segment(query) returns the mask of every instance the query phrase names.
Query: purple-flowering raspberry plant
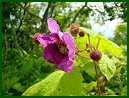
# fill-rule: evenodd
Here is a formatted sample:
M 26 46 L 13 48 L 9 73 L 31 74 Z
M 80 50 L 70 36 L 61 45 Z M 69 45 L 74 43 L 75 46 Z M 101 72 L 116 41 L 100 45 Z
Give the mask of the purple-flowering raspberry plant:
M 105 83 L 108 79 L 108 82 L 114 74 L 115 68 L 116 68 L 114 64 L 110 59 L 110 58 L 100 51 L 99 51 L 98 47 L 103 43 L 99 44 L 101 40 L 104 40 L 104 45 L 106 41 L 108 44 L 112 43 L 103 37 L 99 36 L 94 39 L 93 38 L 93 36 L 94 32 L 78 25 L 74 23 L 73 22 L 67 30 L 69 32 L 63 32 L 63 34 L 60 30 L 60 28 L 56 21 L 51 18 L 50 17 L 47 21 L 48 25 L 48 28 L 50 32 L 49 34 L 45 34 L 37 33 L 33 36 L 33 41 L 38 44 L 41 44 L 44 49 L 43 54 L 44 59 L 47 61 L 56 65 L 56 68 L 62 70 L 66 72 L 70 72 L 73 68 L 73 66 L 74 56 L 77 55 L 77 60 L 79 55 L 81 58 L 89 59 L 91 63 L 91 59 L 92 59 L 95 71 L 96 76 L 96 80 L 97 84 L 96 83 L 97 88 L 95 96 L 96 95 L 101 96 L 105 94 Z M 97 41 L 97 44 L 93 43 L 93 39 L 94 40 Z M 82 45 L 85 45 L 83 49 L 80 49 Z M 101 78 L 99 72 L 100 71 L 103 75 L 102 74 Z M 109 70 L 112 74 L 113 75 L 109 74 Z M 111 45 L 113 44 L 110 44 L 112 48 L 113 47 L 115 47 Z M 86 51 L 88 53 L 85 55 Z M 103 57 L 103 59 L 102 56 L 102 54 L 104 54 Z M 86 64 L 87 64 L 90 62 L 88 61 Z M 100 70 L 98 71 L 98 68 L 100 68 Z M 81 39 L 80 37 L 82 37 L 82 41 Z M 74 43 L 74 39 L 75 41 L 76 43 Z M 111 64 L 111 67 L 109 67 L 110 65 Z M 78 41 L 80 41 L 80 42 L 76 42 Z M 84 43 L 82 42 L 83 40 L 84 42 Z M 118 48 L 119 47 L 115 48 L 118 49 Z M 103 64 L 105 65 L 103 66 L 102 66 Z M 78 46 L 81 45 L 80 47 Z M 108 63 L 109 62 L 110 62 L 112 63 Z M 114 71 L 111 70 L 113 69 Z M 92 35 L 92 39 L 91 37 Z M 101 61 L 101 57 L 102 59 Z M 107 63 L 105 64 L 103 63 Z
M 44 34 L 38 33 L 35 38 L 35 40 L 39 42 L 42 46 L 44 48 L 43 55 L 44 59 L 49 62 L 52 63 L 54 63 L 56 66 L 56 68 L 62 70 L 66 72 L 70 72 L 73 68 L 74 54 L 75 44 L 74 46 L 74 41 L 70 33 L 64 32 L 62 33 L 60 30 L 60 28 L 56 21 L 51 18 L 50 17 L 47 21 L 48 25 L 48 28 L 50 32 L 49 34 Z

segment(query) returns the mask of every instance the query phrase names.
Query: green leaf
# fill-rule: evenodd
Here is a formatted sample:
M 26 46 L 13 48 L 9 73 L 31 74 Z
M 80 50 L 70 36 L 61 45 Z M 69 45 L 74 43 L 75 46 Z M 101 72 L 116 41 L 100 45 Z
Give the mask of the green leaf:
M 23 63 L 23 65 L 20 70 L 20 74 L 23 75 L 24 75 L 32 71 L 33 65 L 33 59 L 30 59 L 28 62 L 28 60 Z
M 60 81 L 59 85 L 55 91 L 50 95 L 54 96 L 52 95 L 57 96 L 69 96 L 67 95 L 72 96 L 81 95 L 83 85 L 82 84 L 83 78 L 81 74 L 79 69 L 74 69 L 73 71 L 69 73 L 65 73 L 61 80 Z
M 127 85 L 123 87 L 121 92 L 121 96 L 127 96 Z
M 74 68 L 74 70 L 68 73 L 66 73 L 62 71 L 56 71 L 49 75 L 48 77 L 41 81 L 33 85 L 26 90 L 22 95 L 23 96 L 60 96 L 75 95 L 80 95 L 81 93 L 82 87 L 82 83 L 83 79 L 79 71 L 79 69 Z
M 25 86 L 21 86 L 21 83 L 16 83 L 11 87 L 18 91 L 23 92 L 25 88 L 23 87 Z
M 88 34 L 95 38 L 98 34 L 99 33 L 92 30 L 82 27 L 79 28 L 79 29 L 87 34 Z
M 107 87 L 105 87 L 105 95 L 108 96 L 117 96 L 114 91 Z
M 106 75 L 106 79 L 109 81 L 114 75 L 116 70 L 116 67 L 114 63 L 107 55 L 103 54 L 102 53 L 102 57 L 101 60 L 100 60 L 98 65 L 100 69 L 100 70 L 105 77 Z
M 116 67 L 116 69 L 115 76 L 119 74 L 121 70 L 122 66 L 123 67 L 121 63 L 123 62 L 121 61 L 117 58 L 113 56 L 112 59 L 112 60 L 114 63 Z
M 93 78 L 95 78 L 95 76 L 96 76 L 94 67 L 93 62 L 91 59 L 90 61 L 86 63 L 86 64 L 83 68 L 83 69 L 87 74 Z
M 85 49 L 87 40 L 88 39 L 86 35 L 86 34 L 82 37 L 81 38 L 78 34 L 76 37 L 75 42 L 79 48 L 80 49 L 82 50 Z M 79 53 L 85 56 L 85 55 L 89 55 L 88 54 L 86 51 L 82 51 L 84 52 Z
M 114 32 L 116 33 L 114 34 L 118 34 L 120 32 L 126 34 L 127 34 L 127 23 L 125 22 L 121 23 L 116 27 L 116 28 Z
M 99 34 L 98 38 L 100 38 L 99 48 L 97 48 L 101 51 L 109 51 L 113 53 L 116 57 L 119 57 L 122 52 L 122 49 L 116 44 L 109 40 L 103 36 L 100 36 Z
M 116 44 L 109 40 L 103 36 L 102 37 L 99 33 L 95 38 L 91 36 L 90 37 L 90 43 L 95 46 L 97 46 L 98 40 L 100 40 L 98 48 L 101 52 L 107 52 L 108 51 L 112 53 L 117 57 L 119 57 L 122 52 L 122 49 Z M 88 38 L 86 34 L 82 37 L 78 37 L 80 36 L 78 34 L 75 40 L 75 42 L 80 49 L 85 49 L 86 45 L 86 42 L 88 42 Z M 80 54 L 84 55 L 88 55 L 89 54 L 85 51 Z
M 13 84 L 18 82 L 19 81 L 21 77 L 19 76 L 13 76 L 10 80 L 10 85 L 14 85 Z
M 22 95 L 25 96 L 44 96 L 42 95 L 46 96 L 44 95 L 50 95 L 57 87 L 59 83 L 61 78 L 63 77 L 64 73 L 63 71 L 57 71 L 55 72 L 54 72 L 51 74 L 45 79 L 33 85 L 26 90 Z
M 87 92 L 91 92 L 95 87 L 96 89 L 97 83 L 93 81 L 89 83 L 85 83 L 83 84 L 85 89 L 86 89 Z

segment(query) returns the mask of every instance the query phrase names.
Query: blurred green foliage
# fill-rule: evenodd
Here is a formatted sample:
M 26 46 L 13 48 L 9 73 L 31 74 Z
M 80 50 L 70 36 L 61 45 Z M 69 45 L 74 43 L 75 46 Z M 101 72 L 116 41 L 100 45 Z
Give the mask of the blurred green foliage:
M 55 66 L 45 61 L 42 56 L 42 52 L 43 50 L 40 45 L 33 44 L 32 36 L 37 32 L 48 33 L 47 24 L 47 18 L 51 17 L 55 19 L 58 23 L 60 25 L 61 31 L 65 31 L 69 26 L 70 24 L 74 22 L 83 27 L 91 29 L 91 25 L 87 21 L 91 19 L 90 16 L 96 17 L 95 20 L 93 21 L 103 24 L 108 20 L 113 20 L 119 18 L 121 18 L 126 24 L 127 20 L 127 2 L 111 2 L 111 6 L 108 6 L 109 3 L 103 2 L 104 11 L 102 11 L 93 5 L 91 5 L 87 2 L 83 2 L 83 6 L 75 6 L 79 4 L 75 2 L 42 2 L 39 4 L 34 4 L 30 2 L 3 2 L 2 5 L 2 95 L 7 96 L 20 96 L 28 88 L 32 85 L 40 81 L 45 78 L 51 73 L 55 71 Z M 106 86 L 107 94 L 125 95 L 127 94 L 126 90 L 127 86 L 127 45 L 127 33 L 124 32 L 128 30 L 125 30 L 121 30 L 121 24 L 115 30 L 115 37 L 110 39 L 114 42 L 120 46 L 123 50 L 123 54 L 119 58 L 115 58 L 112 54 L 108 54 L 112 60 L 113 58 L 117 69 L 118 73 L 112 78 L 110 82 L 107 82 Z M 94 73 L 90 72 L 93 68 L 91 67 L 87 70 L 86 68 L 80 71 L 84 79 L 84 88 L 92 85 L 88 92 L 84 89 L 83 95 L 93 95 L 94 93 L 95 80 Z M 79 60 L 76 56 L 76 61 L 83 67 L 88 67 L 83 65 L 88 64 L 83 59 Z M 124 24 L 122 24 L 122 28 L 124 26 L 125 29 L 128 27 Z M 96 15 L 96 12 L 99 13 L 99 19 Z M 89 60 L 88 65 L 92 64 Z M 42 15 L 38 14 L 42 11 Z

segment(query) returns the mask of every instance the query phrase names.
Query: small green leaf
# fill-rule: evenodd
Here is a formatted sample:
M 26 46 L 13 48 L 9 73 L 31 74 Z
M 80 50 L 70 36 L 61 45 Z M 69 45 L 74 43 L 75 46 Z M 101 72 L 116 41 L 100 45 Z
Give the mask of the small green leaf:
M 27 74 L 27 73 L 32 71 L 33 65 L 33 59 L 30 59 L 28 62 L 28 60 L 24 62 L 24 63 L 20 70 L 20 74 L 23 75 Z
M 85 89 L 86 89 L 87 92 L 91 92 L 95 87 L 96 89 L 97 83 L 93 81 L 89 83 L 85 83 L 83 84 Z
M 126 86 L 122 88 L 121 95 L 122 96 L 127 96 L 127 84 Z
M 21 77 L 19 76 L 13 76 L 10 80 L 10 85 L 14 85 L 13 84 L 18 82 L 19 81 Z
M 121 23 L 116 27 L 116 28 L 114 32 L 116 33 L 114 34 L 118 34 L 120 32 L 126 34 L 127 34 L 127 23 L 125 22 Z
M 76 95 L 80 95 L 81 93 L 82 87 L 82 83 L 83 79 L 79 71 L 79 69 L 74 68 L 74 70 L 68 73 L 66 73 L 62 71 L 56 71 L 49 75 L 48 77 L 41 81 L 33 85 L 26 90 L 22 95 L 23 96 L 61 96 Z
M 23 92 L 25 88 L 23 87 L 25 86 L 21 86 L 21 83 L 16 83 L 11 87 L 18 91 Z
M 103 54 L 102 53 L 102 57 L 101 60 L 100 60 L 98 65 L 100 69 L 100 70 L 105 77 L 106 75 L 106 79 L 109 81 L 114 75 L 116 71 L 116 67 L 114 63 L 107 55 Z
M 105 95 L 108 96 L 117 96 L 114 91 L 110 89 L 107 87 L 105 87 Z

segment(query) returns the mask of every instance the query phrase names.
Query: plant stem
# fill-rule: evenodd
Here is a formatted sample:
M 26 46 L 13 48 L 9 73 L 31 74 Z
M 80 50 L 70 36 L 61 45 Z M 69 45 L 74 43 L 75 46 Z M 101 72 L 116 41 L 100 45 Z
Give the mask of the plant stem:
M 76 50 L 77 48 L 76 54 L 78 54 L 78 52 L 82 52 L 87 50 L 86 49 L 80 50 L 78 46 L 76 44 Z
M 100 38 L 98 38 L 98 42 L 96 48 L 97 50 L 100 42 Z
M 95 51 L 96 48 L 92 45 L 88 45 L 91 47 L 89 48 L 94 48 Z
M 88 36 L 88 40 L 90 45 L 90 36 L 91 35 L 87 34 Z
M 87 49 L 82 49 L 84 50 L 78 50 L 78 52 L 82 52 L 86 50 Z
M 98 94 L 100 97 L 101 94 L 99 82 L 98 69 L 97 71 L 96 61 L 93 61 L 94 63 L 95 70 L 96 74 L 96 78 L 98 90 Z
M 90 57 L 87 57 L 77 53 L 77 55 L 83 58 L 90 59 Z

